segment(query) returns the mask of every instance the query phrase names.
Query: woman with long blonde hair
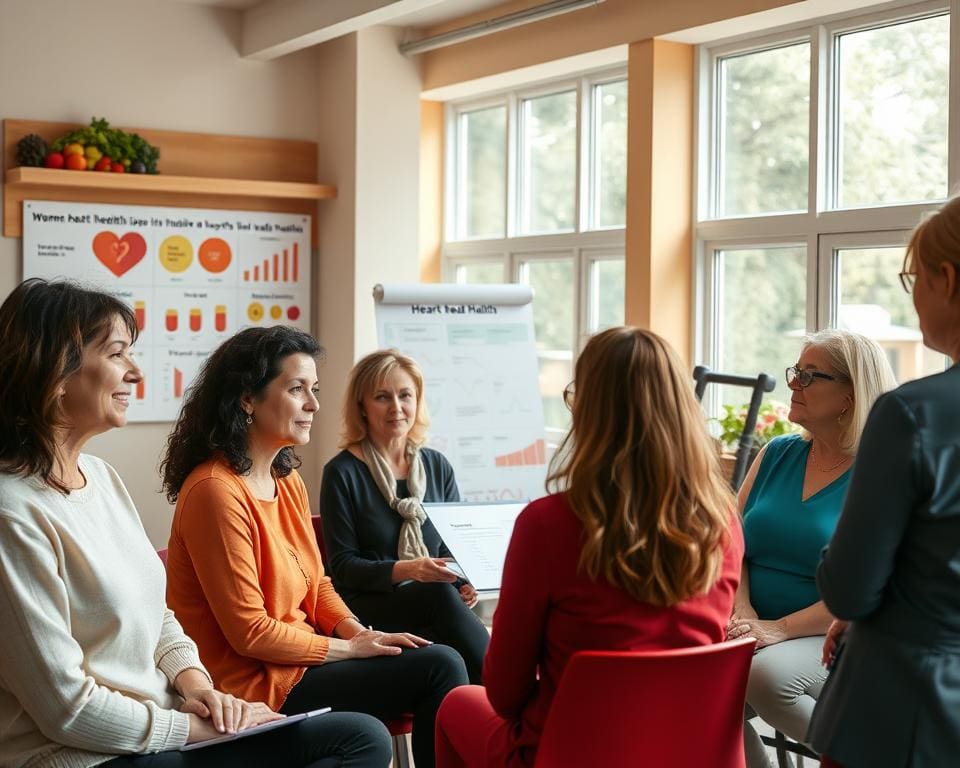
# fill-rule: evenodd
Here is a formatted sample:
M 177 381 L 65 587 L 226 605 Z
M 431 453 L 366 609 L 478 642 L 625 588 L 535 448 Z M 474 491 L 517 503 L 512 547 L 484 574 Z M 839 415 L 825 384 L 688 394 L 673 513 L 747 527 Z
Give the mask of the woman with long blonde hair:
M 653 650 L 695 646 L 722 641 L 738 581 L 744 541 L 734 514 L 734 499 L 723 478 L 689 376 L 668 343 L 654 333 L 637 328 L 617 327 L 601 332 L 590 340 L 577 361 L 574 381 L 565 394 L 572 411 L 572 427 L 554 457 L 547 487 L 555 492 L 530 504 L 517 519 L 506 560 L 501 593 L 484 670 L 485 689 L 473 685 L 456 689 L 447 696 L 438 715 L 437 765 L 443 768 L 473 765 L 522 767 L 534 765 L 539 737 L 565 665 L 580 650 Z

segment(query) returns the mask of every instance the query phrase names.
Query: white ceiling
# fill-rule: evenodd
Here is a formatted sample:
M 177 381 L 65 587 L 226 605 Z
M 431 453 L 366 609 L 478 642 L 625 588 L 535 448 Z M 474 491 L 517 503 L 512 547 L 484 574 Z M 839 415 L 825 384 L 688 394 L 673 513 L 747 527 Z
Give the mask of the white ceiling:
M 434 4 L 416 11 L 398 16 L 389 21 L 390 25 L 416 28 L 432 26 L 502 4 L 507 0 L 437 0 Z M 266 4 L 263 0 L 167 0 L 169 1 L 223 8 L 243 10 Z M 327 0 L 313 0 L 321 4 Z

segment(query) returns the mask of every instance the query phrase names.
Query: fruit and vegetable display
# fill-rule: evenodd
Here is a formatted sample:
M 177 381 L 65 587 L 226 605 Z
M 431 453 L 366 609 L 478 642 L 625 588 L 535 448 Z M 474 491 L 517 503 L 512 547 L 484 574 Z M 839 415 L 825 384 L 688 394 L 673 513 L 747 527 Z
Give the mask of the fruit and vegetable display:
M 23 166 L 44 167 L 57 169 L 80 170 L 120 173 L 126 172 L 156 174 L 160 150 L 138 135 L 110 127 L 109 123 L 103 118 L 93 118 L 90 126 L 77 129 L 60 136 L 48 145 L 44 139 L 35 133 L 25 136 L 17 143 L 16 154 L 18 163 Z

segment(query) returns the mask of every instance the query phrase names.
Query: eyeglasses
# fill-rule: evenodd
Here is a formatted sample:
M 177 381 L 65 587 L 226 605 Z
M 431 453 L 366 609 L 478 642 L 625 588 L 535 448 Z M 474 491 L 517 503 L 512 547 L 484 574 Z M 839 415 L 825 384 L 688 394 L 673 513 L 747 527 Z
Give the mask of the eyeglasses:
M 574 382 L 571 381 L 564 389 L 562 393 L 562 398 L 566 407 L 572 411 L 574 399 L 575 387 Z
M 802 389 L 806 388 L 812 384 L 815 378 L 825 379 L 831 381 L 836 381 L 838 377 L 820 372 L 807 369 L 803 369 L 796 366 L 792 366 L 785 369 L 786 382 L 789 388 L 797 384 Z
M 917 275 L 916 271 L 901 271 L 898 275 L 903 288 L 908 294 L 912 294 Z

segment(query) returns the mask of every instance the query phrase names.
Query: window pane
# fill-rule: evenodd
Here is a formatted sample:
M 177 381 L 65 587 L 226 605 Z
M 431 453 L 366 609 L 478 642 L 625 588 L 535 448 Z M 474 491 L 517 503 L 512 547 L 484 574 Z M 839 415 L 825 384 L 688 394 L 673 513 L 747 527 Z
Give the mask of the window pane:
M 522 280 L 534 289 L 533 316 L 539 364 L 540 390 L 543 402 L 545 424 L 548 428 L 565 429 L 569 427 L 569 413 L 562 399 L 563 388 L 572 380 L 573 321 L 573 309 L 572 292 L 574 284 L 574 268 L 572 259 L 528 261 L 521 265 Z
M 461 197 L 458 209 L 457 233 L 460 238 L 501 237 L 505 234 L 506 186 L 506 107 L 499 106 L 461 114 L 460 125 L 461 157 L 458 190 Z
M 592 333 L 607 327 L 624 324 L 624 292 L 625 264 L 623 259 L 606 259 L 591 262 L 589 292 L 589 323 L 588 332 Z
M 594 107 L 596 111 L 595 130 L 595 158 L 594 181 L 596 188 L 593 192 L 595 202 L 594 227 L 621 227 L 625 225 L 626 185 L 627 103 L 627 85 L 626 80 L 598 85 L 594 90 Z
M 719 125 L 719 173 L 718 216 L 735 216 L 806 210 L 808 189 L 810 45 L 804 43 L 721 59 L 719 72 L 721 117 Z
M 837 42 L 839 65 L 838 100 L 839 104 L 838 169 L 837 205 L 844 207 L 938 199 L 947 195 L 947 153 L 949 16 L 944 15 L 840 35 Z
M 842 249 L 836 251 L 839 269 L 838 327 L 865 335 L 878 341 L 887 353 L 898 383 L 945 370 L 946 356 L 924 347 L 911 296 L 904 292 L 897 275 L 902 268 L 905 248 L 901 247 Z
M 577 92 L 571 91 L 526 100 L 522 102 L 521 175 L 522 182 L 520 228 L 523 234 L 540 234 L 574 230 L 575 223 Z
M 789 392 L 783 380 L 783 371 L 797 360 L 806 328 L 806 271 L 807 253 L 805 247 L 778 247 L 759 249 L 741 249 L 718 252 L 720 311 L 719 364 L 721 372 L 752 376 L 762 372 L 773 376 L 777 382 L 776 389 L 764 397 L 784 403 L 789 402 Z M 743 388 L 723 387 L 720 396 L 722 404 L 739 405 L 750 402 L 749 391 Z
M 504 282 L 504 271 L 502 263 L 476 263 L 472 264 L 461 264 L 457 266 L 456 273 L 456 282 L 462 284 L 499 284 Z

